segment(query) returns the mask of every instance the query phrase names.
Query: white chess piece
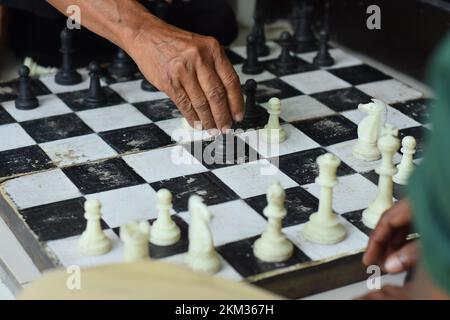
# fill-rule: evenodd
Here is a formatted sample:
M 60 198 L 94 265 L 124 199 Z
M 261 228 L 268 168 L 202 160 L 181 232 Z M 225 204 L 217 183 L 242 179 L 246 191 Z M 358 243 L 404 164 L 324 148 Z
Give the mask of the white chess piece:
M 372 99 L 372 103 L 362 104 L 358 105 L 359 110 L 368 114 L 358 125 L 358 139 L 352 150 L 355 158 L 366 161 L 371 161 L 378 160 L 381 155 L 377 146 L 377 142 L 380 136 L 381 128 L 383 127 L 385 120 L 382 116 L 386 114 L 387 108 L 385 103 L 376 99 Z
M 262 136 L 268 144 L 278 144 L 284 142 L 286 139 L 286 134 L 285 130 L 281 127 L 279 122 L 279 118 L 281 111 L 281 103 L 280 99 L 276 98 L 271 98 L 268 103 L 268 109 L 269 117 L 268 122 L 265 126 L 262 132 Z
M 286 216 L 287 212 L 284 206 L 285 192 L 278 182 L 270 186 L 267 193 L 267 200 L 268 204 L 263 212 L 268 219 L 268 227 L 261 237 L 255 241 L 253 249 L 255 256 L 262 261 L 274 263 L 288 260 L 293 255 L 293 245 L 282 232 L 282 219 Z
M 191 216 L 188 235 L 189 239 L 189 246 L 186 258 L 186 263 L 191 269 L 204 272 L 209 274 L 213 274 L 219 271 L 221 267 L 221 262 L 217 253 L 214 247 L 213 239 L 209 225 L 209 222 L 212 217 L 212 215 L 200 196 L 193 195 L 189 198 L 188 205 Z
M 82 234 L 78 244 L 80 252 L 84 255 L 101 255 L 106 253 L 110 251 L 112 246 L 111 241 L 106 235 L 102 229 L 100 221 L 101 219 L 101 204 L 98 200 L 90 199 L 84 203 L 85 212 L 84 216 L 87 221 L 87 225 L 86 229 Z
M 402 150 L 403 156 L 401 162 L 397 166 L 398 172 L 393 177 L 393 181 L 398 184 L 402 185 L 406 185 L 411 175 L 414 170 L 413 155 L 415 154 L 416 142 L 415 138 L 411 136 L 407 136 L 402 139 L 402 147 L 401 152 Z
M 336 171 L 341 162 L 337 157 L 329 153 L 317 157 L 317 161 L 319 168 L 319 175 L 315 180 L 321 187 L 319 205 L 318 211 L 310 216 L 309 220 L 304 226 L 302 231 L 304 238 L 312 242 L 327 245 L 335 244 L 343 240 L 346 236 L 347 232 L 344 226 L 340 221 L 332 209 L 332 188 L 337 184 Z
M 120 237 L 124 245 L 124 262 L 130 262 L 148 259 L 149 257 L 149 247 L 148 242 L 150 230 L 150 226 L 147 221 L 143 220 L 144 221 L 132 221 L 120 227 Z
M 363 211 L 362 216 L 362 222 L 368 227 L 374 229 L 376 226 L 382 214 L 393 205 L 393 182 L 392 178 L 397 171 L 397 169 L 393 163 L 393 158 L 400 145 L 399 139 L 397 138 L 398 130 L 392 126 L 387 124 L 383 133 L 383 135 L 378 142 L 378 148 L 380 149 L 382 156 L 382 160 L 380 166 L 376 168 L 376 172 L 379 176 L 378 191 L 376 199 L 370 204 L 368 208 Z
M 169 246 L 174 244 L 179 241 L 180 237 L 180 229 L 172 219 L 171 217 L 172 199 L 172 195 L 169 190 L 165 189 L 160 189 L 157 193 L 157 197 L 158 217 L 151 227 L 150 238 L 150 242 L 156 245 L 163 246 Z

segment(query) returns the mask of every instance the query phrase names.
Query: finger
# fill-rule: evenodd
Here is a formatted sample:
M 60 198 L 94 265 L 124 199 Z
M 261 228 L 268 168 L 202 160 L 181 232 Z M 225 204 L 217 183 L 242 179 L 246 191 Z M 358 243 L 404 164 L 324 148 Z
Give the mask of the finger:
M 178 81 L 175 81 L 167 92 L 166 92 L 175 104 L 191 126 L 194 127 L 195 123 L 200 121 L 198 116 L 193 107 L 189 97 L 184 89 Z
M 383 265 L 384 270 L 389 273 L 397 273 L 402 272 L 408 270 L 412 268 L 417 264 L 419 256 L 418 241 L 413 241 L 406 244 L 397 251 L 389 255 L 385 261 Z
M 366 252 L 363 258 L 363 262 L 366 266 L 368 265 L 375 264 L 383 255 L 392 235 L 395 234 L 395 231 L 402 227 L 407 229 L 409 226 L 411 218 L 409 202 L 405 200 L 401 200 L 383 214 L 379 222 L 370 237 Z
M 200 85 L 207 99 L 217 128 L 222 132 L 224 132 L 231 128 L 232 121 L 229 109 L 227 94 L 223 84 L 215 71 L 213 66 L 202 64 L 199 68 L 197 74 Z
M 231 63 L 227 57 L 222 47 L 220 47 L 220 53 L 215 61 L 215 66 L 217 73 L 221 80 L 224 85 L 226 92 L 231 115 L 234 120 L 238 122 L 242 121 L 244 116 L 244 101 L 239 78 Z
M 182 83 L 185 90 L 191 102 L 193 108 L 204 129 L 209 129 L 216 128 L 216 123 L 212 114 L 208 100 L 205 95 L 198 81 L 196 71 L 192 71 L 182 76 Z

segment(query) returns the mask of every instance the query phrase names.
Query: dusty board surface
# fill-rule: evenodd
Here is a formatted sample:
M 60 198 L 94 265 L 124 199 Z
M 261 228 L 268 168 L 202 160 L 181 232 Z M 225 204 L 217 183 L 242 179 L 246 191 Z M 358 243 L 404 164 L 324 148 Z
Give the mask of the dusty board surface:
M 273 59 L 278 56 L 280 49 L 276 43 L 270 42 L 271 56 L 264 58 L 267 71 L 253 77 L 258 83 L 257 101 L 265 109 L 268 98 L 276 96 L 282 100 L 281 122 L 289 139 L 278 148 L 267 148 L 260 138 L 261 131 L 255 130 L 238 133 L 235 138 L 246 147 L 244 156 L 229 164 L 212 164 L 205 162 L 197 151 L 206 148 L 212 138 L 203 132 L 195 132 L 185 129 L 178 111 L 171 101 L 161 92 L 150 93 L 140 90 L 140 75 L 131 80 L 104 78 L 103 83 L 108 92 L 108 104 L 102 108 L 87 109 L 80 103 L 89 81 L 83 70 L 84 83 L 74 86 L 59 86 L 54 83 L 52 74 L 33 81 L 42 106 L 32 111 L 18 111 L 14 106 L 15 82 L 0 85 L 0 177 L 3 181 L 1 190 L 9 207 L 6 214 L 11 228 L 34 254 L 38 268 L 62 265 L 92 266 L 122 261 L 122 245 L 118 236 L 118 227 L 132 219 L 146 219 L 152 221 L 156 218 L 155 195 L 160 188 L 168 188 L 174 195 L 174 218 L 182 231 L 182 241 L 171 247 L 149 246 L 152 258 L 182 263 L 186 254 L 189 219 L 186 199 L 195 192 L 203 197 L 214 215 L 211 226 L 216 246 L 224 265 L 218 276 L 253 282 L 290 297 L 297 297 L 359 280 L 363 275 L 358 258 L 368 242 L 368 231 L 360 221 L 361 212 L 375 198 L 377 177 L 373 170 L 379 162 L 361 162 L 351 157 L 351 147 L 355 144 L 357 124 L 364 116 L 357 109 L 358 104 L 369 102 L 372 97 L 384 100 L 389 106 L 387 121 L 400 128 L 400 136 L 413 135 L 419 141 L 416 161 L 420 160 L 423 136 L 427 131 L 428 100 L 419 92 L 367 65 L 338 49 L 330 50 L 337 62 L 332 68 L 318 69 L 311 64 L 315 51 L 297 55 L 301 67 L 291 74 L 281 75 L 273 67 Z M 339 183 L 335 188 L 333 208 L 340 216 L 348 231 L 347 239 L 334 246 L 322 246 L 311 243 L 302 238 L 299 230 L 317 208 L 320 188 L 314 181 L 317 174 L 316 157 L 326 152 L 332 152 L 343 161 L 338 171 Z M 286 190 L 286 205 L 288 212 L 282 229 L 295 245 L 295 254 L 288 262 L 275 264 L 259 262 L 252 254 L 252 243 L 265 229 L 267 221 L 261 212 L 266 204 L 265 193 L 269 184 L 277 179 Z M 103 227 L 114 242 L 113 251 L 103 256 L 86 258 L 78 254 L 76 244 L 84 227 L 83 202 L 91 197 L 103 202 Z M 245 47 L 237 47 L 228 52 L 243 83 L 250 77 L 241 73 Z M 396 185 L 394 197 L 401 197 L 402 189 Z M 323 280 L 316 287 L 308 279 Z M 397 154 L 394 161 L 399 162 L 402 155 Z M 183 163 L 173 161 L 174 156 Z

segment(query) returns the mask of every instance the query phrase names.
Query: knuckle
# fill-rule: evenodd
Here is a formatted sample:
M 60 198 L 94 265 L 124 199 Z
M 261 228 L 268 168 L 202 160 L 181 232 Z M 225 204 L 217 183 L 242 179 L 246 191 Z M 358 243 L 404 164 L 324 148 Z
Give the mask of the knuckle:
M 207 101 L 200 101 L 195 104 L 194 105 L 194 109 L 199 113 L 206 113 L 210 111 L 209 104 L 208 105 Z
M 169 69 L 171 74 L 176 76 L 180 76 L 185 73 L 187 69 L 186 67 L 186 63 L 181 59 L 176 59 L 172 60 L 169 66 Z
M 192 109 L 192 105 L 191 102 L 187 96 L 188 95 L 182 94 L 177 94 L 173 99 L 175 103 L 181 110 L 182 111 L 188 111 Z
M 227 72 L 223 77 L 223 82 L 225 86 L 238 85 L 239 85 L 239 80 L 240 82 L 238 75 L 234 72 Z

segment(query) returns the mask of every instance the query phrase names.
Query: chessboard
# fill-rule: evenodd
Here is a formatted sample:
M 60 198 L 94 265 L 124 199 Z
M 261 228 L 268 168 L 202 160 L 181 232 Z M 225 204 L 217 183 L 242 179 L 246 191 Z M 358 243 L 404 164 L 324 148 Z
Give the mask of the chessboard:
M 161 187 L 170 190 L 173 196 L 173 218 L 182 231 L 181 240 L 173 246 L 161 247 L 149 244 L 151 258 L 182 264 L 187 253 L 189 218 L 187 203 L 190 195 L 199 194 L 213 214 L 211 228 L 216 248 L 224 266 L 216 276 L 253 283 L 288 297 L 297 298 L 365 279 L 367 275 L 360 261 L 371 231 L 361 223 L 361 213 L 376 196 L 378 177 L 374 170 L 380 161 L 364 162 L 353 158 L 351 150 L 357 139 L 357 125 L 364 116 L 356 107 L 376 97 L 388 104 L 387 122 L 399 128 L 399 138 L 410 135 L 417 139 L 417 151 L 414 161 L 418 164 L 422 156 L 423 138 L 430 129 L 428 122 L 430 100 L 420 92 L 376 69 L 338 48 L 330 49 L 336 64 L 328 68 L 318 68 L 312 64 L 316 51 L 296 54 L 297 68 L 288 74 L 279 74 L 274 62 L 280 53 L 280 45 L 269 40 L 270 55 L 260 59 L 265 67 L 262 73 L 252 76 L 242 73 L 242 67 L 246 54 L 246 46 L 227 49 L 227 53 L 243 83 L 250 78 L 257 82 L 256 100 L 259 108 L 266 109 L 269 98 L 278 97 L 282 102 L 281 124 L 287 134 L 287 141 L 270 149 L 259 138 L 261 129 L 237 131 L 234 138 L 245 143 L 245 155 L 227 164 L 206 163 L 197 149 L 203 150 L 214 140 L 208 133 L 187 128 L 175 105 L 164 93 L 143 91 L 140 86 L 142 77 L 139 73 L 131 79 L 115 79 L 106 75 L 101 79 L 108 101 L 100 107 L 86 108 L 82 102 L 89 85 L 87 70 L 79 70 L 83 78 L 82 83 L 71 86 L 62 86 L 55 83 L 53 74 L 32 79 L 33 90 L 38 96 L 40 106 L 32 110 L 17 110 L 14 105 L 18 81 L 0 83 L 0 173 L 2 198 L 0 207 L 3 217 L 40 270 L 73 265 L 87 267 L 123 261 L 123 245 L 119 238 L 119 227 L 133 219 L 154 221 L 157 216 L 155 197 Z M 317 210 L 320 188 L 314 181 L 318 173 L 316 157 L 328 152 L 335 154 L 342 161 L 337 173 L 339 182 L 334 189 L 333 208 L 348 231 L 346 239 L 335 245 L 323 246 L 306 241 L 300 232 L 309 215 Z M 287 216 L 283 222 L 283 231 L 295 246 L 294 254 L 288 261 L 279 263 L 264 263 L 253 256 L 252 245 L 265 229 L 268 223 L 262 209 L 267 205 L 266 190 L 272 181 L 278 181 L 286 191 Z M 77 243 L 86 225 L 83 206 L 86 199 L 99 199 L 102 204 L 102 226 L 113 242 L 113 249 L 105 255 L 92 257 L 81 256 L 77 249 Z M 402 198 L 402 187 L 395 184 L 394 198 Z M 395 162 L 400 162 L 401 154 L 396 153 Z

